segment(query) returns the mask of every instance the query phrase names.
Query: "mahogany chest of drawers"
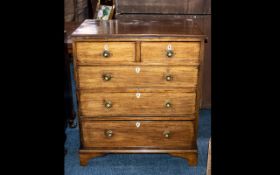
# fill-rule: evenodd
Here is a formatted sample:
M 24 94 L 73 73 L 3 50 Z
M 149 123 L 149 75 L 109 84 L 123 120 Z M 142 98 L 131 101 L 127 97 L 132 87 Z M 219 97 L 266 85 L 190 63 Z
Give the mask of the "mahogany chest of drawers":
M 89 159 L 109 153 L 164 153 L 185 158 L 190 165 L 197 165 L 197 149 L 196 140 L 201 87 L 201 76 L 204 45 L 204 36 L 200 31 L 195 23 L 185 20 L 162 21 L 116 20 L 103 21 L 93 20 L 86 20 L 72 33 L 75 77 L 79 110 L 78 111 L 81 143 L 80 152 L 80 165 L 87 165 Z

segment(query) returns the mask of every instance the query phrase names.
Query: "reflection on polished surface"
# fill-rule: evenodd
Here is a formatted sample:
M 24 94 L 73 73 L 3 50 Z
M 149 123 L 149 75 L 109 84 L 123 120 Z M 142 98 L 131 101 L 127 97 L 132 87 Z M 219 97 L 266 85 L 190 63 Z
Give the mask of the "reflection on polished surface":
M 105 35 L 110 35 L 119 36 L 126 35 L 124 36 L 133 35 L 139 36 L 144 35 L 169 35 L 179 36 L 184 35 L 189 36 L 196 35 L 203 35 L 198 28 L 197 24 L 192 21 L 188 19 L 184 20 L 107 20 L 109 21 L 103 20 L 98 20 L 86 19 L 71 35 L 76 36 L 96 35 L 100 36 Z

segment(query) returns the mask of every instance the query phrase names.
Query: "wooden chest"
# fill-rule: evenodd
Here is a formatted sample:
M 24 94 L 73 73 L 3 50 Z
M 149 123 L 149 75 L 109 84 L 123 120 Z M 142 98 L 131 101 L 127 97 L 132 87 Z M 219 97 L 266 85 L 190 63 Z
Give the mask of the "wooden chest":
M 87 165 L 89 159 L 109 153 L 168 153 L 174 156 L 184 157 L 190 165 L 197 165 L 197 147 L 196 143 L 198 115 L 200 105 L 201 77 L 204 43 L 204 36 L 194 22 L 186 20 L 172 20 L 167 21 L 157 20 L 111 20 L 107 21 L 85 20 L 72 34 L 75 75 L 78 104 L 79 108 L 78 112 L 79 120 L 81 145 L 80 150 L 80 165 Z

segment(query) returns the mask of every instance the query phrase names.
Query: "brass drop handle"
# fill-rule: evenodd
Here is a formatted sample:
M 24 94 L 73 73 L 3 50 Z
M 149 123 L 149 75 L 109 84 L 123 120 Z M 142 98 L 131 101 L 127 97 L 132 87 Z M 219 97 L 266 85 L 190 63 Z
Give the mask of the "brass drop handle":
M 167 50 L 166 55 L 168 55 L 166 56 L 170 58 L 174 55 L 174 51 L 172 50 Z
M 109 50 L 104 50 L 102 54 L 104 58 L 105 57 L 106 58 L 110 57 L 111 54 L 110 54 Z
M 169 81 L 173 80 L 173 79 L 172 75 L 166 75 L 165 79 L 167 80 L 165 81 Z
M 163 135 L 165 138 L 170 138 L 171 132 L 169 131 L 165 131 L 164 130 Z
M 105 101 L 104 106 L 109 109 L 109 107 L 110 109 L 113 105 L 111 101 Z
M 103 80 L 106 81 L 108 81 L 112 78 L 110 74 L 104 74 L 103 76 Z
M 167 102 L 165 105 L 166 108 L 171 108 L 172 106 L 171 102 Z
M 113 135 L 113 131 L 111 130 L 105 130 L 104 133 L 106 137 L 112 137 Z

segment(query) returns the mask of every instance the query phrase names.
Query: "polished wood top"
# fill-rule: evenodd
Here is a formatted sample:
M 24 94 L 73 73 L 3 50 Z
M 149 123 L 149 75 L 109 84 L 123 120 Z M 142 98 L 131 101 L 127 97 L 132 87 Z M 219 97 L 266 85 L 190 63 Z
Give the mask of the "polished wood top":
M 162 37 L 205 37 L 205 35 L 201 32 L 196 23 L 189 19 L 183 20 L 107 20 L 109 21 L 103 20 L 99 20 L 87 19 L 72 33 L 72 37 L 98 37 L 96 38 L 105 37 L 150 37 L 148 36 L 155 37 L 155 36 Z
M 69 46 L 72 44 L 71 35 L 75 30 L 76 29 L 81 25 L 81 22 L 65 22 L 64 25 L 64 32 L 66 35 L 64 39 L 65 39 L 64 42 L 65 43 L 70 44 Z

